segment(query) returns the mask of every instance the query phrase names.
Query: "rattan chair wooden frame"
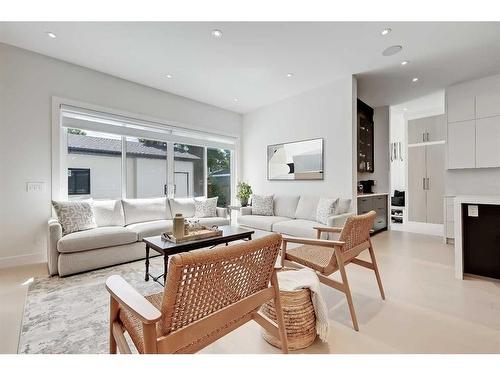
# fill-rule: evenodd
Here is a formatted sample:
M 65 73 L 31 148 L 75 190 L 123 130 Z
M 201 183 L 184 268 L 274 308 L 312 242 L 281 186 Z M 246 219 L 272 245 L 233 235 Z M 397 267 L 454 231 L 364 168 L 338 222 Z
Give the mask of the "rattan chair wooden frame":
M 255 321 L 283 343 L 282 352 L 287 353 L 287 341 L 275 265 L 282 240 L 281 234 L 273 234 L 262 238 L 231 246 L 199 250 L 178 254 L 171 257 L 164 292 L 144 297 L 118 275 L 110 276 L 106 282 L 106 287 L 110 294 L 110 353 L 131 353 L 130 349 L 125 338 L 124 331 L 128 332 L 139 353 L 194 353 L 251 320 Z M 276 306 L 277 324 L 260 313 L 259 309 L 265 303 L 272 300 Z
M 281 261 L 283 266 L 285 261 L 290 261 L 292 266 L 312 268 L 317 274 L 321 282 L 342 292 L 346 295 L 353 326 L 355 330 L 359 331 L 358 324 L 345 266 L 351 263 L 373 270 L 375 274 L 382 299 L 385 300 L 385 295 L 370 236 L 371 229 L 376 215 L 375 210 L 368 213 L 348 218 L 343 228 L 329 227 L 314 227 L 317 232 L 317 239 L 283 237 L 282 254 Z M 323 232 L 330 233 L 340 233 L 339 240 L 326 240 L 320 239 Z M 364 250 L 368 250 L 371 258 L 371 263 L 357 258 Z M 340 271 L 342 283 L 328 277 L 336 271 Z M 287 249 L 288 243 L 302 244 L 303 246 L 292 249 Z

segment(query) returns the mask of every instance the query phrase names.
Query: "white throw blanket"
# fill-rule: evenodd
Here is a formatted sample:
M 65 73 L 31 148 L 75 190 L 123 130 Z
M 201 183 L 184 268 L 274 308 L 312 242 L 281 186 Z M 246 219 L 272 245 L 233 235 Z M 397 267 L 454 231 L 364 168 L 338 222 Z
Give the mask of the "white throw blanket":
M 280 290 L 286 291 L 290 291 L 304 289 L 310 289 L 312 301 L 316 318 L 316 330 L 321 340 L 326 342 L 328 335 L 328 321 L 326 305 L 320 291 L 320 282 L 315 272 L 306 268 L 301 268 L 303 269 L 290 271 L 278 272 L 278 281 Z

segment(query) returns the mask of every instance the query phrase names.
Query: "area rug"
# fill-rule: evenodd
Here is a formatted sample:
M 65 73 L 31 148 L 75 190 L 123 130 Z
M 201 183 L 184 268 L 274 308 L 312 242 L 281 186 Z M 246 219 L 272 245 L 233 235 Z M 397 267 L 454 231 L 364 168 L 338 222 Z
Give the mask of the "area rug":
M 135 262 L 67 277 L 47 277 L 35 279 L 29 288 L 24 314 L 19 347 L 19 353 L 52 353 L 56 354 L 67 353 L 108 353 L 108 338 L 109 294 L 105 288 L 105 281 L 110 275 L 119 274 L 142 294 L 159 293 L 164 289 L 154 281 L 144 282 L 144 260 Z M 163 260 L 160 256 L 151 260 L 151 274 L 161 274 L 163 270 Z

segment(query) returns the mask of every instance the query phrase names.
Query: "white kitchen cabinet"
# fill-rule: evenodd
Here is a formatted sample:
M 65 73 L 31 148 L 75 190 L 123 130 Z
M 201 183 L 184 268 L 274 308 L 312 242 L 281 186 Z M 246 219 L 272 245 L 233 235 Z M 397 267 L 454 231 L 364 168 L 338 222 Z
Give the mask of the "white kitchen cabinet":
M 444 144 L 432 144 L 426 146 L 426 174 L 427 178 L 426 183 L 427 197 L 426 201 L 427 223 L 439 224 L 443 224 L 443 211 L 442 207 L 444 187 L 444 173 L 445 169 L 444 162 Z
M 425 137 L 428 129 L 427 118 L 420 118 L 418 119 L 408 120 L 408 144 L 412 144 L 425 142 Z
M 454 94 L 447 94 L 447 112 L 448 122 L 455 122 L 462 121 L 471 120 L 475 119 L 475 95 L 465 95 L 458 93 Z
M 408 144 L 413 144 L 420 143 L 441 141 L 445 140 L 446 124 L 446 120 L 445 115 L 439 115 L 437 116 L 433 116 L 422 118 L 414 119 L 408 121 Z
M 444 182 L 444 144 L 431 144 L 427 145 L 419 145 L 408 148 L 408 220 L 410 221 L 437 224 L 443 224 L 443 204 Z
M 428 128 L 428 132 L 427 141 L 432 142 L 438 141 L 442 141 L 446 139 L 446 115 L 442 115 L 434 116 L 430 118 L 430 123 Z
M 448 157 L 447 161 L 448 165 L 448 169 L 475 168 L 476 164 L 475 162 L 476 152 L 476 131 L 475 120 L 471 120 L 469 121 L 465 121 L 448 123 L 448 137 L 447 141 Z
M 500 116 L 500 93 L 484 93 L 476 96 L 476 118 L 482 118 L 496 116 Z
M 496 167 L 500 166 L 500 116 L 495 116 L 476 120 L 476 168 Z
M 418 147 L 408 147 L 408 186 L 407 205 L 409 209 L 408 214 L 408 220 L 416 222 L 426 222 L 427 218 L 427 206 L 426 183 L 426 146 L 420 146 Z

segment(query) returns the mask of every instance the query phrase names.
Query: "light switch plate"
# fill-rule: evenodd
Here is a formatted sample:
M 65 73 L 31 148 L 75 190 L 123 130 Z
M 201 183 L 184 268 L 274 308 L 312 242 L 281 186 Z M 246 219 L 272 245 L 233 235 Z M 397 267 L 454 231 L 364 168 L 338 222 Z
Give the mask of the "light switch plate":
M 467 206 L 468 210 L 468 216 L 471 217 L 477 217 L 479 216 L 478 209 L 478 205 L 469 205 Z
M 45 183 L 43 182 L 27 182 L 26 185 L 26 191 L 30 193 L 34 192 L 38 193 L 39 192 L 45 192 Z

